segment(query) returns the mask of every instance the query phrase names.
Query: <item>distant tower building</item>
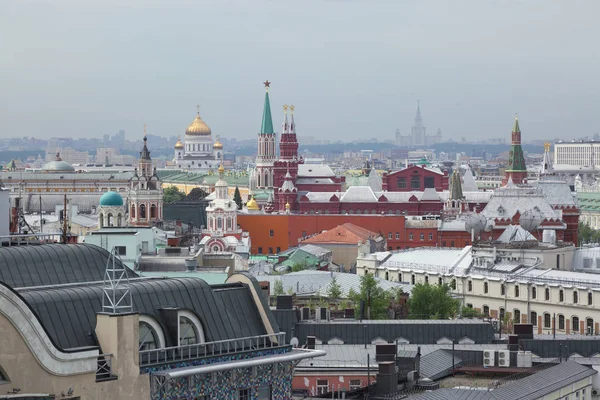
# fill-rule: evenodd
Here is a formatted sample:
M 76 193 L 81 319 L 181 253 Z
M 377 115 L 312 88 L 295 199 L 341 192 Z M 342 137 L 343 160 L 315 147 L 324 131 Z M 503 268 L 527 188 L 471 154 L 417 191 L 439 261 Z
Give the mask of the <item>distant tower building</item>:
M 298 149 L 299 145 L 297 140 L 294 116 L 295 107 L 285 105 L 283 106 L 284 114 L 284 120 L 282 124 L 282 132 L 279 145 L 279 158 L 274 164 L 274 188 L 280 188 L 284 181 L 286 173 L 289 173 L 294 181 L 295 181 L 298 171 L 298 165 L 304 162 L 302 158 L 298 156 Z M 288 124 L 288 109 L 290 113 L 290 121 Z
M 273 175 L 274 163 L 276 160 L 276 145 L 277 139 L 273 127 L 270 105 L 269 95 L 268 91 L 271 83 L 267 79 L 264 83 L 266 91 L 262 121 L 261 130 L 258 136 L 258 149 L 256 161 L 255 177 L 256 181 L 256 187 L 260 189 L 266 189 L 273 188 Z
M 422 146 L 426 145 L 426 129 L 423 122 L 420 110 L 420 102 L 418 102 L 417 112 L 414 124 L 411 130 L 411 146 Z
M 291 208 L 293 211 L 296 207 L 298 191 L 294 184 L 291 174 L 288 171 L 285 176 L 284 181 L 281 187 L 277 190 L 278 198 L 278 209 L 281 213 L 285 212 L 289 212 Z
M 175 161 L 180 160 L 184 157 L 185 153 L 184 149 L 185 145 L 181 142 L 181 138 L 179 136 L 178 139 L 174 147 L 174 159 Z
M 106 192 L 100 197 L 98 211 L 98 228 L 109 227 L 122 227 L 126 225 L 126 212 L 123 199 L 119 193 L 112 191 Z
M 129 221 L 131 225 L 138 226 L 149 226 L 162 220 L 163 216 L 163 194 L 160 180 L 156 174 L 156 170 L 152 165 L 152 160 L 150 156 L 150 152 L 147 147 L 147 140 L 145 128 L 144 129 L 143 147 L 140 153 L 140 158 L 134 175 L 131 179 Z
M 183 144 L 180 137 L 174 146 L 174 161 L 178 168 L 189 171 L 207 171 L 217 169 L 221 162 L 223 150 L 223 146 L 219 140 L 213 143 L 212 136 L 212 130 L 202 119 L 199 114 L 200 105 L 197 105 L 197 114 L 193 121 L 186 129 Z
M 552 161 L 550 155 L 551 143 L 547 142 L 545 143 L 544 144 L 544 153 L 542 162 L 542 166 L 540 171 L 540 175 L 545 175 L 550 174 L 553 172 L 553 168 Z
M 501 184 L 506 185 L 510 178 L 514 184 L 520 184 L 527 183 L 527 173 L 525 161 L 521 144 L 521 133 L 518 120 L 518 115 L 516 115 L 511 137 L 511 149 L 509 155 L 508 163 L 505 171 L 505 175 Z
M 445 205 L 444 210 L 446 214 L 459 214 L 464 211 L 467 204 L 464 196 L 462 187 L 461 176 L 458 168 L 455 168 L 450 178 L 449 191 L 449 195 Z
M 223 179 L 224 169 L 221 165 L 218 170 L 219 175 L 219 179 L 215 184 L 215 199 L 211 201 L 206 209 L 207 219 L 207 229 L 203 230 L 200 245 L 204 247 L 206 253 L 228 252 L 243 253 L 248 253 L 250 246 L 250 238 L 248 234 L 243 234 L 241 229 L 237 226 L 237 204 L 228 196 L 228 183 Z

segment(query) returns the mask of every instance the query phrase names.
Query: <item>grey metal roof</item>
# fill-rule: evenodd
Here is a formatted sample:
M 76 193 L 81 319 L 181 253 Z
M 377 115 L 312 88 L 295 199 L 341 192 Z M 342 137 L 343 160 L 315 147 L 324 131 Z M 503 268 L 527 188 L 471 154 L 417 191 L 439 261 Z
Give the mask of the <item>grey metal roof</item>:
M 425 392 L 415 396 L 410 396 L 409 399 L 413 400 L 482 400 L 493 399 L 490 392 L 486 390 L 476 389 L 458 389 L 445 388 L 436 390 Z
M 569 361 L 541 371 L 513 383 L 499 388 L 493 391 L 493 399 L 502 400 L 528 400 L 539 399 L 561 388 L 568 386 L 597 373 L 594 369 L 584 366 L 572 361 Z
M 248 286 L 240 284 L 228 284 L 212 286 L 198 278 L 178 278 L 176 279 L 160 279 L 138 280 L 130 282 L 134 311 L 151 316 L 163 327 L 167 346 L 176 346 L 177 330 L 168 323 L 169 318 L 163 310 L 171 308 L 188 310 L 196 314 L 202 323 L 207 342 L 267 334 Z M 24 290 L 20 294 L 34 312 L 58 348 L 67 349 L 98 345 L 90 334 L 95 330 L 97 312 L 101 311 L 103 291 L 101 284 L 67 286 L 58 288 Z M 279 331 L 277 324 L 273 324 L 275 331 Z
M 456 356 L 452 357 L 451 351 L 439 349 L 421 357 L 420 369 L 421 367 L 420 376 L 429 378 L 433 380 L 437 380 L 450 374 L 452 370 L 453 362 L 455 367 L 459 366 L 462 362 L 462 359 Z
M 15 288 L 84 282 L 103 281 L 107 261 L 110 255 L 108 251 L 97 246 L 88 244 L 46 244 L 38 245 L 6 247 L 0 248 L 0 281 L 4 282 L 9 286 Z M 129 270 L 129 277 L 138 277 L 135 272 Z

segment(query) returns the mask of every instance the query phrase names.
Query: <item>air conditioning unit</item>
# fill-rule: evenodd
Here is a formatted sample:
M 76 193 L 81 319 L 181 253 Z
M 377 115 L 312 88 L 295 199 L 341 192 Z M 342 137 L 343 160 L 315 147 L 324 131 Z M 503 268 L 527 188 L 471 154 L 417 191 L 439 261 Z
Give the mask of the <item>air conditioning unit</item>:
M 598 389 L 594 388 L 592 390 L 592 396 L 598 396 L 600 393 L 600 391 Z
M 305 321 L 310 319 L 310 308 L 308 307 L 302 307 L 301 310 L 301 321 Z
M 492 325 L 495 332 L 499 332 L 500 326 L 500 321 L 496 319 L 492 320 Z
M 499 350 L 498 353 L 498 366 L 501 367 L 510 367 L 510 351 L 508 350 Z
M 483 363 L 484 367 L 491 367 L 495 366 L 495 350 L 484 350 L 483 353 Z

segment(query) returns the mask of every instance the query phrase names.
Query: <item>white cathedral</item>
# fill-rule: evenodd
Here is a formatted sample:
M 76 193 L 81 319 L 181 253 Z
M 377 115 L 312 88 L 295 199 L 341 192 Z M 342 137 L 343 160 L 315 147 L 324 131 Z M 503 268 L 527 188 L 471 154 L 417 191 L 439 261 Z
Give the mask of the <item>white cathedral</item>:
M 184 143 L 178 140 L 174 147 L 174 159 L 176 167 L 182 170 L 196 172 L 202 172 L 217 169 L 222 162 L 223 154 L 223 147 L 217 135 L 216 142 L 213 142 L 212 131 L 204 121 L 200 118 L 199 111 L 199 105 L 196 117 L 188 127 L 185 132 Z

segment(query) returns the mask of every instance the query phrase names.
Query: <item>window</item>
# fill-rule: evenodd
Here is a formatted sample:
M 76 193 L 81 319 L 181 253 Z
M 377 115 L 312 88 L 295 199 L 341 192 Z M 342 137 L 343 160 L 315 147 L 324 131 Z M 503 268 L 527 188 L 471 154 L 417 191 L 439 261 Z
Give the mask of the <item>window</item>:
M 251 390 L 248 388 L 244 389 L 242 389 L 238 390 L 238 399 L 241 400 L 251 400 Z
M 559 302 L 564 302 L 564 290 L 561 289 L 559 292 Z
M 150 350 L 155 349 L 163 347 L 158 331 L 160 328 L 158 324 L 142 317 L 140 317 L 139 328 L 139 351 Z
M 560 256 L 558 253 L 556 256 L 556 269 L 560 269 Z
M 126 246 L 115 246 L 115 250 L 116 254 L 120 255 L 126 255 Z
M 411 240 L 412 242 L 413 238 L 413 233 L 411 233 L 413 232 L 409 233 L 409 240 Z
M 564 330 L 565 328 L 565 320 L 564 315 L 559 315 L 558 325 L 558 329 L 560 330 Z
M 388 239 L 392 239 L 392 234 L 390 231 L 388 234 Z
M 489 290 L 489 287 L 488 282 L 484 282 L 484 293 L 487 294 Z
M 194 344 L 198 342 L 198 336 L 196 328 L 193 322 L 188 318 L 182 315 L 179 320 L 179 345 L 184 346 Z
M 396 232 L 395 238 L 398 239 L 400 238 L 400 236 L 399 232 Z
M 592 334 L 594 333 L 594 320 L 591 318 L 587 318 L 586 321 L 586 328 L 587 332 L 586 333 L 591 335 Z
M 277 247 L 276 248 L 277 253 L 278 255 L 281 251 L 280 247 L 279 246 Z
M 434 178 L 432 177 L 425 177 L 424 180 L 424 188 L 433 188 L 435 187 L 434 182 Z
M 536 287 L 532 287 L 532 299 L 536 299 L 537 297 L 537 291 Z
M 429 233 L 428 238 L 430 241 L 433 240 L 433 234 L 431 233 Z
M 423 241 L 424 241 L 424 233 L 420 233 L 420 240 Z
M 428 284 L 429 284 L 429 277 L 427 276 L 425 276 L 425 283 Z
M 505 309 L 501 307 L 500 309 L 499 307 L 499 318 L 500 320 L 504 320 L 505 313 Z
M 402 273 L 399 273 L 398 276 L 398 282 L 403 282 L 402 277 Z
M 468 308 L 473 309 L 473 305 L 471 303 L 467 303 L 466 306 Z
M 268 253 L 271 254 L 273 254 L 273 248 L 271 247 L 268 248 Z
M 520 310 L 516 309 L 513 312 L 513 320 L 515 324 L 518 323 L 520 323 L 521 317 Z
M 412 176 L 411 179 L 411 189 L 420 189 L 421 187 L 421 181 L 419 176 Z
M 262 247 L 258 247 L 258 254 L 263 254 L 263 250 Z
M 520 290 L 518 285 L 515 285 L 514 291 L 514 295 L 517 299 L 518 298 L 520 294 Z
M 324 394 L 328 392 L 329 391 L 328 389 L 329 385 L 328 384 L 328 380 L 322 379 L 317 379 L 317 394 Z
M 359 380 L 350 380 L 349 385 L 349 390 L 351 391 L 359 389 L 362 387 L 361 381 Z
M 532 310 L 530 318 L 530 322 L 533 326 L 537 326 L 537 313 L 533 311 Z
M 306 238 L 307 234 L 306 230 L 305 232 L 304 230 L 302 233 L 302 238 Z
M 593 296 L 592 292 L 588 292 L 588 305 L 592 305 L 593 303 Z
M 579 292 L 575 291 L 573 293 L 573 303 L 576 304 L 578 303 L 578 293 Z
M 546 288 L 545 291 L 545 300 L 548 301 L 550 300 L 550 292 L 549 288 Z
M 274 230 L 270 230 L 269 232 L 269 236 L 272 237 L 274 237 Z
M 452 288 L 450 289 L 456 290 L 456 279 L 452 279 L 450 287 Z
M 485 305 L 484 307 L 483 305 L 483 312 L 484 316 L 488 316 L 489 318 L 489 306 Z
M 577 316 L 573 316 L 572 319 L 572 331 L 575 332 L 580 332 L 580 324 L 579 319 Z
M 402 177 L 397 179 L 397 187 L 400 188 L 406 188 L 407 186 L 406 178 L 405 178 Z
M 414 285 L 415 285 L 416 280 L 416 276 L 417 275 L 413 274 L 411 276 L 411 284 Z
M 442 247 L 446 247 L 446 241 L 442 241 Z
M 471 292 L 472 292 L 473 288 L 473 284 L 472 281 L 468 281 L 468 291 Z
M 505 285 L 503 284 L 502 283 L 500 287 L 501 293 L 501 295 L 505 295 Z
M 257 399 L 260 400 L 271 400 L 271 387 L 270 385 L 268 386 L 262 386 L 258 388 L 257 395 Z
M 550 314 L 546 313 L 544 315 L 544 328 L 551 328 L 551 318 Z
M 454 241 L 451 241 L 451 245 L 450 245 L 453 249 L 455 246 L 455 245 Z
M 442 285 L 443 284 L 443 280 L 442 277 L 439 277 L 438 280 L 438 285 Z

